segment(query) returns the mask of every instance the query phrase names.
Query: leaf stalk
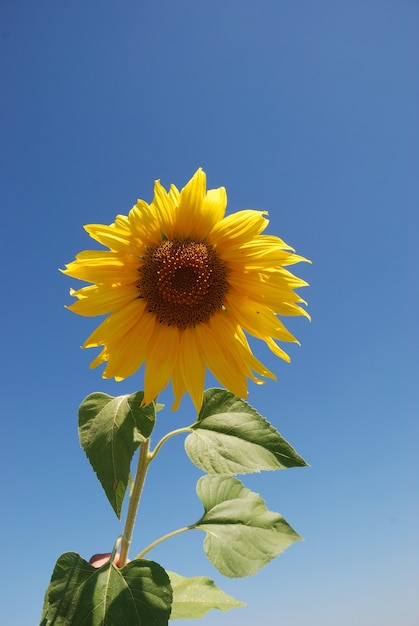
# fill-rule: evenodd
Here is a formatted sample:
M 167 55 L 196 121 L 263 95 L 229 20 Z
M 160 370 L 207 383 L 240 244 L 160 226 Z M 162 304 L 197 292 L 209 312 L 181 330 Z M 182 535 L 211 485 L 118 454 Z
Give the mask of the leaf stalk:
M 170 538 L 187 531 L 195 528 L 195 525 L 189 525 L 191 526 L 186 526 L 170 532 L 156 540 L 150 544 L 135 557 L 137 559 L 141 559 L 150 551 L 161 543 Z
M 150 461 L 154 459 L 157 455 L 164 443 L 170 438 L 178 434 L 187 433 L 191 432 L 193 428 L 189 427 L 184 427 L 172 431 L 168 433 L 161 439 L 152 452 L 150 452 Z

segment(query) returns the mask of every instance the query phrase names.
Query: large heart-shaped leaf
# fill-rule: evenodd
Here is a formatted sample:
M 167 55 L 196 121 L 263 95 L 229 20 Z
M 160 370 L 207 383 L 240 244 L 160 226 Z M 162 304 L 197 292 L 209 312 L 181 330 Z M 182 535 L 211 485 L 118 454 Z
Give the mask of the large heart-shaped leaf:
M 167 626 L 171 609 L 172 593 L 169 577 L 161 566 L 152 561 L 142 560 L 133 560 L 120 570 L 110 561 L 97 570 L 77 554 L 69 552 L 60 556 L 56 564 L 49 587 L 46 592 L 41 626 Z
M 140 406 L 144 397 L 142 392 L 117 397 L 113 397 L 103 393 L 97 392 L 88 396 L 81 404 L 79 410 L 79 434 L 80 442 L 116 514 L 119 518 L 129 478 L 131 460 L 135 451 L 142 442 L 149 437 L 153 429 L 155 420 L 155 405 Z
M 189 619 L 193 618 L 197 619 L 205 615 L 209 610 L 214 609 L 225 611 L 234 608 L 245 606 L 245 604 L 222 591 L 212 580 L 206 577 L 202 576 L 187 578 L 173 572 L 168 572 L 173 591 L 173 600 L 171 616 L 171 620 L 180 619 Z
M 189 457 L 196 466 L 209 473 L 230 474 L 241 474 L 255 472 L 262 470 L 274 470 L 307 465 L 305 461 L 265 418 L 246 402 L 228 391 L 221 389 L 210 389 L 205 392 L 203 404 L 196 423 L 191 426 L 193 432 L 185 439 L 185 448 Z
M 237 479 L 231 476 L 213 475 L 202 476 L 197 484 L 197 493 L 205 509 L 204 516 L 193 526 L 206 532 L 204 543 L 204 550 L 211 563 L 223 574 L 230 577 L 251 576 L 293 543 L 301 538 L 291 527 L 280 514 L 269 511 L 260 495 L 249 490 Z

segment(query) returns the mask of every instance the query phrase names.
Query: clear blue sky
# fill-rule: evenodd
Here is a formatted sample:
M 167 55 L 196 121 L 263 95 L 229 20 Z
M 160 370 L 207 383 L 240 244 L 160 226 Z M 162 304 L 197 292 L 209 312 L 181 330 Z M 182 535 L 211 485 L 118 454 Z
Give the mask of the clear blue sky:
M 166 567 L 185 575 L 210 575 L 223 589 L 248 603 L 248 607 L 227 613 L 211 612 L 201 625 L 386 626 L 419 624 L 418 463 L 417 325 L 419 113 L 419 4 L 413 0 L 222 0 L 202 1 L 3 0 L 0 9 L 1 59 L 2 293 L 1 356 L 2 414 L 2 512 L 0 520 L 3 560 L 0 576 L 2 622 L 8 626 L 31 626 L 38 623 L 44 591 L 59 553 L 73 550 L 85 557 L 110 549 L 121 529 L 78 444 L 76 425 L 78 403 L 93 390 L 119 395 L 141 389 L 142 373 L 118 384 L 100 379 L 100 371 L 87 368 L 95 352 L 78 349 L 98 321 L 80 318 L 64 309 L 73 281 L 57 271 L 91 244 L 82 224 L 112 222 L 117 213 L 126 213 L 139 197 L 150 201 L 155 178 L 182 187 L 200 165 L 207 171 L 209 187 L 227 186 L 230 211 L 251 208 L 270 211 L 270 233 L 280 236 L 314 262 L 297 270 L 312 285 L 304 291 L 313 320 L 295 319 L 289 324 L 303 346 L 291 346 L 292 365 L 277 361 L 262 345 L 252 342 L 258 356 L 278 374 L 278 382 L 250 388 L 250 400 L 304 456 L 312 467 L 246 477 L 245 484 L 263 495 L 271 509 L 281 512 L 306 541 L 296 544 L 253 578 L 224 580 L 202 554 L 202 533 L 179 536 L 149 555 Z M 134 552 L 163 533 L 198 519 L 201 508 L 193 490 L 199 473 L 183 455 L 183 439 L 171 440 L 151 471 L 134 537 Z M 160 432 L 192 422 L 192 407 L 185 401 L 180 412 L 161 414 Z

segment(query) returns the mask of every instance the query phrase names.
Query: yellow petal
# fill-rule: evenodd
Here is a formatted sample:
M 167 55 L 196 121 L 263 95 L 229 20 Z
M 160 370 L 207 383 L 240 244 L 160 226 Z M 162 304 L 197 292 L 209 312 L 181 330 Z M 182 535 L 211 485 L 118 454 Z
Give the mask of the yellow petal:
M 144 364 L 145 402 L 150 403 L 171 380 L 177 409 L 185 391 L 189 393 L 198 412 L 201 406 L 207 365 L 222 385 L 240 397 L 246 397 L 248 378 L 259 384 L 275 376 L 253 354 L 245 333 L 264 341 L 274 354 L 286 360 L 290 358 L 275 341 L 297 341 L 277 316 L 308 315 L 300 305 L 305 302 L 294 290 L 308 284 L 285 267 L 306 260 L 278 237 L 263 234 L 269 222 L 262 211 L 244 210 L 226 217 L 227 194 L 224 188 L 206 190 L 206 175 L 200 168 L 180 192 L 173 184 L 167 192 L 159 181 L 155 181 L 153 201 L 149 204 L 140 198 L 126 216 L 119 214 L 111 225 L 91 224 L 85 227 L 91 237 L 107 248 L 103 251 L 85 250 L 63 270 L 65 274 L 91 284 L 70 292 L 76 300 L 68 309 L 85 316 L 109 315 L 92 333 L 83 347 L 102 347 L 91 366 L 106 363 L 103 376 L 121 380 L 137 371 Z M 181 247 L 186 241 L 185 252 L 196 244 L 207 247 L 208 257 L 195 258 L 164 256 L 172 243 Z M 191 286 L 183 292 L 182 287 L 186 274 Z M 207 274 L 211 274 L 211 288 L 205 289 Z M 198 265 L 200 280 L 196 280 Z M 150 276 L 143 278 L 149 268 Z
M 156 324 L 153 335 L 150 339 L 149 348 L 147 355 L 144 379 L 144 403 L 148 404 L 157 398 L 158 394 L 167 386 L 178 358 L 179 352 L 180 331 L 175 327 L 170 327 L 164 324 Z
M 114 336 L 110 339 L 106 346 L 108 364 L 103 373 L 103 378 L 109 378 L 113 377 L 117 380 L 122 380 L 135 373 L 147 359 L 149 354 L 151 338 L 153 336 L 157 322 L 154 316 L 145 312 L 129 330 L 125 334 L 118 337 Z
M 184 330 L 182 334 L 179 359 L 180 369 L 185 386 L 191 397 L 198 413 L 202 404 L 206 369 L 205 362 L 197 346 L 196 337 L 196 330 L 193 326 Z
M 240 359 L 240 354 L 237 350 L 237 339 L 229 333 L 222 335 L 221 331 L 223 327 L 222 320 L 217 320 L 214 330 L 209 324 L 203 324 L 197 327 L 196 337 L 199 350 L 204 361 L 208 363 L 208 367 L 221 384 L 238 396 L 243 398 L 247 397 L 247 383 L 245 374 L 243 372 L 243 363 Z
M 76 260 L 66 265 L 66 269 L 61 272 L 72 277 L 92 283 L 117 283 L 122 284 L 138 281 L 138 269 L 140 262 L 138 258 L 130 255 L 123 255 L 119 253 L 103 251 L 92 251 L 88 250 L 77 255 Z
M 135 299 L 133 295 L 132 289 L 121 289 L 120 285 L 113 287 L 92 285 L 83 288 L 77 291 L 70 290 L 70 295 L 78 298 L 78 300 L 66 308 L 81 315 L 90 316 L 103 315 L 120 309 Z
M 83 347 L 94 347 L 107 344 L 122 345 L 122 339 L 127 332 L 140 323 L 144 315 L 146 307 L 146 303 L 142 299 L 138 299 L 131 302 L 124 308 L 111 314 L 96 328 L 85 342 Z
M 133 245 L 131 232 L 125 223 L 123 228 L 117 227 L 113 224 L 108 226 L 99 224 L 89 224 L 84 227 L 91 237 L 100 243 L 108 247 L 110 250 L 118 252 L 126 252 L 130 250 Z
M 209 241 L 215 245 L 222 255 L 224 251 L 233 246 L 241 245 L 259 234 L 265 229 L 269 222 L 264 216 L 267 212 L 256 211 L 252 210 L 244 210 L 227 216 L 215 225 L 211 232 Z
M 160 181 L 155 181 L 153 205 L 161 234 L 162 233 L 168 238 L 172 235 L 175 216 L 175 210 L 178 203 L 174 201 L 173 194 L 168 193 L 160 183 Z
M 244 273 L 236 272 L 230 272 L 229 277 L 229 284 L 240 293 L 256 302 L 262 303 L 276 313 L 284 315 L 304 315 L 309 318 L 308 313 L 295 303 L 300 302 L 304 303 L 304 300 L 294 293 L 292 289 L 281 279 L 281 275 L 275 274 L 268 275 L 256 272 L 248 272 Z
M 175 368 L 173 372 L 172 380 L 172 384 L 173 392 L 175 400 L 171 408 L 173 411 L 178 410 L 181 400 L 187 390 L 185 382 L 184 382 L 179 363 Z
M 279 318 L 268 308 L 262 304 L 246 298 L 235 298 L 233 293 L 229 292 L 226 297 L 226 306 L 227 310 L 237 321 L 244 330 L 254 336 L 264 340 L 267 336 L 283 341 L 296 342 L 295 338 L 286 328 Z
M 205 173 L 200 167 L 184 188 L 181 190 L 178 209 L 173 231 L 174 236 L 183 238 L 190 237 L 200 240 L 200 232 L 202 228 L 201 220 L 203 200 L 206 192 L 206 177 Z

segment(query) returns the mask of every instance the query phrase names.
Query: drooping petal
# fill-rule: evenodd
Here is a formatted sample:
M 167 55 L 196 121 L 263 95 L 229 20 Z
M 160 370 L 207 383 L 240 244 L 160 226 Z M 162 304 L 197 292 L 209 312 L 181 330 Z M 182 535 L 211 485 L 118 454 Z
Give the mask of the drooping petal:
M 309 314 L 303 308 L 296 304 L 296 302 L 304 303 L 303 299 L 293 292 L 286 282 L 281 280 L 281 276 L 277 273 L 269 275 L 255 272 L 248 272 L 244 273 L 236 272 L 231 272 L 229 276 L 229 282 L 234 289 L 238 292 L 247 293 L 250 299 L 262 303 L 270 308 L 274 313 L 284 315 L 304 315 L 309 318 Z
M 174 369 L 172 377 L 172 385 L 173 393 L 175 400 L 171 407 L 173 411 L 178 410 L 181 401 L 183 397 L 187 390 L 185 382 L 184 382 L 179 363 L 178 366 Z
M 153 335 L 150 339 L 149 348 L 147 355 L 144 379 L 144 403 L 148 404 L 157 398 L 160 391 L 166 387 L 171 377 L 177 361 L 179 354 L 180 333 L 178 329 L 174 329 L 166 325 L 156 324 Z
M 237 338 L 242 347 L 243 360 L 245 361 L 249 368 L 248 376 L 255 382 L 259 384 L 266 382 L 257 378 L 253 375 L 253 371 L 260 376 L 274 380 L 276 380 L 276 376 L 254 356 L 252 352 L 246 337 L 243 331 L 239 325 L 237 325 L 235 330 Z
M 226 297 L 226 308 L 244 330 L 254 336 L 264 340 L 269 337 L 283 341 L 292 342 L 298 342 L 295 338 L 286 328 L 279 318 L 269 308 L 262 304 L 251 300 L 249 298 L 243 299 L 234 298 L 234 293 L 229 292 Z
M 136 372 L 147 359 L 150 349 L 150 343 L 154 333 L 157 322 L 154 317 L 145 311 L 142 316 L 138 318 L 137 322 L 128 329 L 126 333 L 119 335 L 113 335 L 106 345 L 106 351 L 108 363 L 103 373 L 103 378 L 110 378 L 114 377 L 117 380 L 122 380 Z
M 205 379 L 205 372 L 206 368 L 205 361 L 198 348 L 196 338 L 197 331 L 195 327 L 185 329 L 182 333 L 179 362 L 181 374 L 186 388 L 189 393 L 198 413 L 202 404 Z
M 202 324 L 197 330 L 196 336 L 198 347 L 203 358 L 208 364 L 209 368 L 213 374 L 221 383 L 224 386 L 236 395 L 240 397 L 247 397 L 247 385 L 246 378 L 243 374 L 243 363 L 237 350 L 237 340 L 235 336 L 227 333 L 222 337 L 220 331 L 223 327 L 222 323 L 216 323 L 215 328 L 209 324 Z
M 134 300 L 122 309 L 112 313 L 94 330 L 85 342 L 83 347 L 95 347 L 112 343 L 119 343 L 127 332 L 140 322 L 146 310 L 146 303 L 140 299 Z

